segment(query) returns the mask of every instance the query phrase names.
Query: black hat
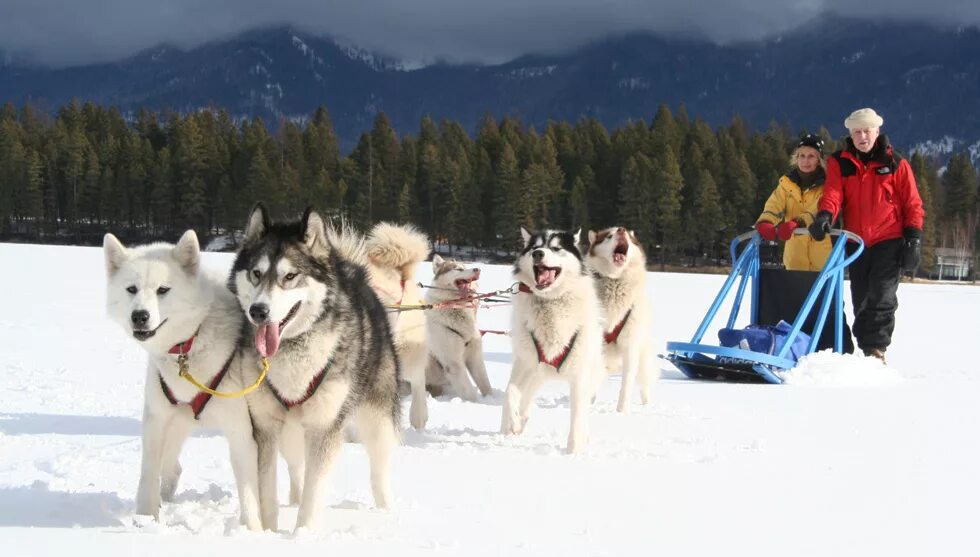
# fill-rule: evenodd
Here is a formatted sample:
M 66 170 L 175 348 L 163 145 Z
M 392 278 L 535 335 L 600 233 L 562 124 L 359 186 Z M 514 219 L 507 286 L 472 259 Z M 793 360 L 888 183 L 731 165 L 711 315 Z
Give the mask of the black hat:
M 822 148 L 824 144 L 823 140 L 820 136 L 813 134 L 806 134 L 799 139 L 798 146 L 799 147 L 807 146 L 815 149 L 822 154 Z

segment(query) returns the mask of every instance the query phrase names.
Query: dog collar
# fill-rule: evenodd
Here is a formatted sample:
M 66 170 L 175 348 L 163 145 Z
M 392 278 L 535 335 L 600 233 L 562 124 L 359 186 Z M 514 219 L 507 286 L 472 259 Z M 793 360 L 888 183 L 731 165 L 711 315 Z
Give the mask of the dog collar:
M 522 282 L 520 282 L 518 288 L 519 292 L 521 292 L 531 294 L 533 293 L 530 287 L 526 284 Z
M 178 355 L 186 355 L 191 350 L 195 338 L 197 333 L 188 339 L 171 347 L 168 353 Z

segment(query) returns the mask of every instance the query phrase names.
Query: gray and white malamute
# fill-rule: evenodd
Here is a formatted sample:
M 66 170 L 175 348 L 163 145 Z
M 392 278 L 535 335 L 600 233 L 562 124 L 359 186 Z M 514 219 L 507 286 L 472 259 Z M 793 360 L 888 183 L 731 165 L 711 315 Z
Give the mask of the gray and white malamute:
M 202 392 L 178 375 L 181 358 L 195 379 L 215 390 L 228 393 L 243 390 L 243 369 L 255 379 L 257 359 L 239 351 L 238 341 L 245 320 L 235 299 L 219 280 L 206 277 L 200 268 L 199 244 L 194 231 L 187 231 L 176 245 L 160 243 L 128 249 L 111 234 L 104 236 L 104 252 L 107 276 L 107 312 L 149 355 L 145 385 L 142 427 L 142 466 L 136 500 L 136 513 L 159 518 L 161 500 L 170 501 L 174 495 L 181 470 L 178 458 L 185 440 L 194 426 L 220 429 L 229 441 L 232 468 L 237 482 L 242 524 L 253 530 L 261 530 L 256 450 L 248 408 L 244 398 L 218 398 Z
M 376 505 L 385 509 L 390 503 L 390 459 L 397 442 L 400 412 L 397 390 L 399 366 L 385 309 L 373 291 L 364 265 L 357 262 L 364 254 L 363 240 L 351 234 L 339 233 L 328 227 L 317 213 L 308 209 L 299 221 L 272 222 L 261 204 L 251 212 L 242 246 L 233 265 L 228 281 L 250 323 L 250 345 L 271 362 L 265 386 L 248 397 L 258 451 L 258 472 L 263 527 L 277 529 L 276 452 L 278 443 L 302 443 L 302 448 L 283 448 L 284 456 L 301 454 L 305 463 L 296 528 L 314 529 L 323 503 L 326 474 L 337 457 L 345 436 L 345 426 L 352 420 L 369 456 L 371 482 Z M 289 468 L 302 471 L 294 456 Z
M 589 248 L 587 252 L 587 264 L 594 272 L 598 297 L 605 316 L 604 343 L 604 353 L 607 370 L 612 373 L 622 372 L 622 381 L 617 409 L 621 412 L 628 412 L 630 405 L 630 394 L 635 381 L 639 381 L 641 402 L 647 405 L 650 397 L 650 368 L 651 362 L 650 323 L 650 304 L 646 289 L 647 274 L 645 252 L 633 233 L 620 226 L 597 231 L 589 231 Z
M 482 396 L 490 396 L 492 389 L 483 360 L 482 339 L 476 323 L 477 308 L 458 308 L 436 309 L 427 311 L 426 322 L 430 358 L 426 376 L 427 383 L 437 390 L 447 384 L 451 386 L 455 394 L 466 400 L 473 401 L 477 399 L 477 392 L 470 380 L 471 376 Z M 452 258 L 444 259 L 436 254 L 432 259 L 433 273 L 433 287 L 426 291 L 425 298 L 428 303 L 441 303 L 476 295 L 476 283 L 480 276 L 480 269 L 461 263 Z
M 520 284 L 520 292 L 513 296 L 512 324 L 513 368 L 506 392 L 501 429 L 504 434 L 520 434 L 524 429 L 535 393 L 545 379 L 560 379 L 570 383 L 571 423 L 567 448 L 569 452 L 583 451 L 588 439 L 587 413 L 596 388 L 605 375 L 602 359 L 601 313 L 591 274 L 586 271 L 582 255 L 577 245 L 578 233 L 549 230 L 532 234 L 521 228 L 524 246 L 514 266 L 513 275 Z

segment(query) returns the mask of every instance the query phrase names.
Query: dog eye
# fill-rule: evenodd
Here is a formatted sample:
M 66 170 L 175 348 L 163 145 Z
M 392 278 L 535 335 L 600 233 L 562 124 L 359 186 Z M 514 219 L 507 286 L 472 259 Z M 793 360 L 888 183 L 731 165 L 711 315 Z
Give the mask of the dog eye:
M 256 269 L 252 271 L 252 276 L 256 279 L 260 279 L 261 277 L 261 272 L 257 269 Z
M 167 294 L 171 289 L 170 287 L 162 286 L 160 286 L 157 290 L 157 295 L 161 296 Z
M 128 287 L 127 286 L 126 291 L 131 294 L 135 294 L 138 292 L 138 288 L 136 286 L 132 285 Z
M 285 281 L 290 281 L 296 278 L 297 277 L 297 273 L 293 272 L 289 273 L 284 276 Z

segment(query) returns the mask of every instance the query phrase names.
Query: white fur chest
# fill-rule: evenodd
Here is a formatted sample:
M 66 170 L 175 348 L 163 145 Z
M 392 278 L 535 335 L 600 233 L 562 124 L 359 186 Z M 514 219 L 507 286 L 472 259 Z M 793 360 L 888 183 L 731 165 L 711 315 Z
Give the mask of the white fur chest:
M 270 366 L 267 378 L 268 383 L 282 399 L 289 401 L 297 401 L 305 398 L 312 383 L 322 371 L 328 367 L 339 341 L 338 334 L 331 332 L 313 331 L 296 339 L 290 339 L 275 356 L 269 359 Z M 330 372 L 328 368 L 326 376 L 322 378 L 324 382 L 329 379 Z

